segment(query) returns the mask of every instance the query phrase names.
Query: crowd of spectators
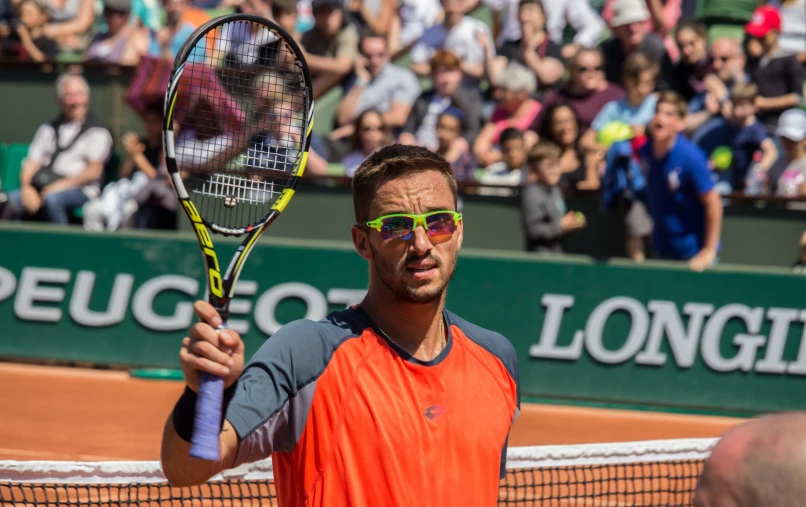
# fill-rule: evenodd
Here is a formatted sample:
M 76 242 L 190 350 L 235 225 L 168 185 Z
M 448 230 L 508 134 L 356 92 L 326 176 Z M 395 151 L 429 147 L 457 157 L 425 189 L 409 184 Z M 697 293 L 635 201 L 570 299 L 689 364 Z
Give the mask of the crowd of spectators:
M 261 0 L 0 0 L 0 51 L 3 59 L 47 62 L 55 59 L 134 66 L 152 77 L 155 61 L 170 62 L 191 31 L 218 12 L 236 10 L 273 19 L 299 41 L 311 70 L 316 97 L 335 88 L 342 90 L 333 123 L 312 138 L 313 174 L 323 174 L 328 164 L 342 166 L 347 177 L 376 149 L 392 143 L 423 145 L 447 158 L 460 181 L 485 185 L 467 191 L 494 196 L 521 195 L 526 250 L 561 252 L 564 237 L 586 226 L 585 216 L 565 207 L 565 196 L 576 193 L 599 194 L 603 211 L 623 214 L 627 257 L 643 261 L 648 237 L 656 256 L 690 261 L 695 269 L 709 266 L 718 260 L 721 208 L 737 193 L 794 197 L 806 195 L 806 112 L 802 109 L 806 68 L 806 0 L 605 0 Z M 4 215 L 66 223 L 74 209 L 82 208 L 86 228 L 112 230 L 124 226 L 167 227 L 174 209 L 163 191 L 168 188 L 158 132 L 159 103 L 128 97 L 144 122 L 145 134 L 126 133 L 115 148 L 102 120 L 86 109 L 90 90 L 79 76 L 66 76 L 57 85 L 62 114 L 38 130 L 21 171 L 21 190 L 11 193 Z M 98 180 L 116 148 L 122 158 L 119 180 L 102 188 Z M 481 3 L 492 11 L 492 24 L 473 14 Z M 216 47 L 224 55 L 233 48 Z

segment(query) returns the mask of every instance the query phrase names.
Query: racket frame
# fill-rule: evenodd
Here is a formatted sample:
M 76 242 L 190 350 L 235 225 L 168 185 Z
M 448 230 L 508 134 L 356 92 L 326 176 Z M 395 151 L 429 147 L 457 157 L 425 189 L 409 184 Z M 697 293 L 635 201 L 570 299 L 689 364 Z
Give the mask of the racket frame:
M 306 167 L 314 121 L 314 104 L 311 76 L 303 54 L 295 40 L 277 24 L 259 16 L 243 14 L 230 14 L 213 19 L 198 27 L 188 38 L 177 53 L 165 97 L 163 127 L 163 143 L 167 168 L 171 177 L 171 182 L 183 209 L 191 223 L 200 247 L 205 267 L 206 290 L 209 303 L 218 311 L 223 323 L 219 329 L 225 328 L 229 315 L 229 304 L 236 284 L 246 260 L 258 239 L 273 221 L 282 213 L 293 196 Z M 300 152 L 290 177 L 290 182 L 269 210 L 257 224 L 240 229 L 223 227 L 211 222 L 201 215 L 190 198 L 182 179 L 176 159 L 173 126 L 175 109 L 180 80 L 188 58 L 198 42 L 207 37 L 210 32 L 226 24 L 239 21 L 251 22 L 263 25 L 280 37 L 280 44 L 285 44 L 292 51 L 302 72 L 305 110 L 305 125 L 302 132 L 303 138 L 299 146 Z M 200 371 L 195 424 L 190 455 L 200 459 L 215 461 L 220 460 L 219 435 L 222 422 L 223 390 L 223 378 Z M 241 244 L 237 249 L 222 277 L 221 268 L 210 232 L 226 236 L 245 236 Z

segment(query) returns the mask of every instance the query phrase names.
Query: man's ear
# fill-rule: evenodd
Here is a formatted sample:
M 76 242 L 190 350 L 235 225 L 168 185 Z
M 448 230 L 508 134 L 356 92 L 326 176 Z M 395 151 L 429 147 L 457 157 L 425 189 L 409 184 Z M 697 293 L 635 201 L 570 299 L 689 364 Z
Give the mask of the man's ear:
M 355 249 L 360 256 L 366 260 L 372 260 L 372 253 L 369 242 L 368 230 L 355 225 L 353 225 L 351 229 L 351 234 Z

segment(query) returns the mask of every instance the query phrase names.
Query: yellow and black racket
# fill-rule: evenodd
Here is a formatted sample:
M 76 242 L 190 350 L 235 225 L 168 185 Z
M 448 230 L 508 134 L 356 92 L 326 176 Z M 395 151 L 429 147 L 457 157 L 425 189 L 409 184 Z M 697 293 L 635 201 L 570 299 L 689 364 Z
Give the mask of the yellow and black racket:
M 262 233 L 287 206 L 305 169 L 313 124 L 314 104 L 309 70 L 297 43 L 283 29 L 267 19 L 252 15 L 233 14 L 211 20 L 194 31 L 177 54 L 165 100 L 164 149 L 173 185 L 183 209 L 192 223 L 201 248 L 206 269 L 208 299 L 227 323 L 229 302 L 246 258 Z M 200 379 L 196 415 L 190 455 L 201 459 L 218 460 L 223 396 L 223 379 L 204 373 Z M 210 233 L 245 237 L 223 275 Z

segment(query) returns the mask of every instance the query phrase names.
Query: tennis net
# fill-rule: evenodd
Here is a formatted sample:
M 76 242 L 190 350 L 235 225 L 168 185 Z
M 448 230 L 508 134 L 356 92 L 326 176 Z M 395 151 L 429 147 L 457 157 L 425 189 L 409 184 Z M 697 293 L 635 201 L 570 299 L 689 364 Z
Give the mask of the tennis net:
M 509 448 L 507 456 L 507 477 L 500 482 L 499 506 L 690 506 L 703 463 L 716 439 L 682 439 L 619 443 Z M 244 465 L 218 475 L 201 487 L 173 488 L 168 486 L 157 462 L 120 462 L 0 461 L 0 504 L 31 507 L 54 506 L 106 507 L 121 506 L 165 507 L 169 506 L 230 507 L 270 506 L 277 505 L 273 487 L 271 460 Z

